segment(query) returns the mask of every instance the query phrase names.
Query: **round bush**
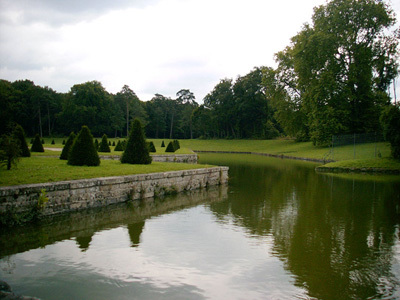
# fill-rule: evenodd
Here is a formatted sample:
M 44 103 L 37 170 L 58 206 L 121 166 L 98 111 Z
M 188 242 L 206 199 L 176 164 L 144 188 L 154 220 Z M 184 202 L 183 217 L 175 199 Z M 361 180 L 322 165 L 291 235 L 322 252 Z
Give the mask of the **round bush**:
M 31 148 L 31 152 L 44 152 L 44 149 L 42 143 L 38 134 L 36 134 Z
M 121 160 L 122 163 L 139 164 L 150 164 L 152 160 L 151 156 L 150 156 L 142 126 L 139 120 L 135 119 L 133 122 L 126 148 L 122 155 Z
M 82 128 L 75 139 L 69 154 L 68 160 L 68 164 L 71 165 L 84 166 L 82 165 L 92 166 L 96 166 L 100 165 L 100 160 L 96 149 L 93 142 L 93 137 L 88 127 L 83 125 Z

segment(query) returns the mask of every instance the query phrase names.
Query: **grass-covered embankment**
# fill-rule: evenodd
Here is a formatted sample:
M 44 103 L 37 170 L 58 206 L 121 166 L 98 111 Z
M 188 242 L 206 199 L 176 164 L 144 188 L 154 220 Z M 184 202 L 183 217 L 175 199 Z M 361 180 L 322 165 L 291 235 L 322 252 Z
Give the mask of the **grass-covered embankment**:
M 69 180 L 104 177 L 154 173 L 210 167 L 209 165 L 204 165 L 177 163 L 167 163 L 153 162 L 149 165 L 142 165 L 122 164 L 117 160 L 102 160 L 100 166 L 95 167 L 81 166 L 71 166 L 67 164 L 65 160 L 61 160 L 54 157 L 46 157 L 34 156 L 29 158 L 21 158 L 17 166 L 8 171 L 4 168 L 0 168 L 0 186 L 6 186 L 24 184 L 51 182 Z
M 400 174 L 400 161 L 392 158 L 378 158 L 374 159 L 365 159 L 347 160 L 329 163 L 315 168 L 320 172 L 358 172 L 379 173 L 396 174 Z

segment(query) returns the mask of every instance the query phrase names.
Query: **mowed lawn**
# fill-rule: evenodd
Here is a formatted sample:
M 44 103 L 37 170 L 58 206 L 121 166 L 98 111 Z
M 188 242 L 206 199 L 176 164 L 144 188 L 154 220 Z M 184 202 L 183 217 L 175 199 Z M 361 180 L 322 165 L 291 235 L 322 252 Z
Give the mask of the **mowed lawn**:
M 4 167 L 0 169 L 0 186 L 5 186 L 23 184 L 40 183 L 89 178 L 105 177 L 152 173 L 173 171 L 204 168 L 211 167 L 210 165 L 188 164 L 182 163 L 167 163 L 153 162 L 148 165 L 141 165 L 123 164 L 118 160 L 101 160 L 101 164 L 97 167 L 79 166 L 69 166 L 65 160 L 61 160 L 56 157 L 33 156 L 29 158 L 21 158 L 17 166 L 13 166 L 11 170 L 6 170 Z

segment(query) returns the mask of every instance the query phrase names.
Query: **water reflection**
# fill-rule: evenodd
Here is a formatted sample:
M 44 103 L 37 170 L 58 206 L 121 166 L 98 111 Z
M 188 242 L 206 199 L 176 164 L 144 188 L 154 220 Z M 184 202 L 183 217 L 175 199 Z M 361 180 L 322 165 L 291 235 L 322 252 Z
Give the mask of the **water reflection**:
M 179 195 L 172 195 L 157 199 L 149 199 L 105 207 L 86 210 L 48 218 L 37 224 L 32 224 L 11 229 L 0 229 L 0 258 L 17 253 L 19 253 L 53 244 L 59 241 L 74 239 L 81 250 L 86 251 L 91 245 L 92 239 L 96 232 L 124 226 L 128 227 L 128 232 L 132 247 L 138 246 L 140 242 L 140 235 L 145 225 L 145 220 L 151 217 L 179 210 L 197 205 L 200 203 L 211 203 L 215 201 L 222 201 L 226 199 L 228 186 L 224 185 L 205 189 L 187 192 Z
M 320 299 L 359 299 L 391 297 L 399 297 L 399 274 L 392 270 L 394 260 L 398 271 L 398 260 L 399 228 L 400 183 L 398 177 L 390 177 L 387 182 L 372 178 L 360 180 L 351 176 L 345 178 L 314 173 L 314 167 L 300 162 L 291 162 L 280 160 L 259 159 L 255 157 L 244 158 L 231 156 L 225 159 L 211 155 L 205 158 L 208 163 L 216 162 L 230 166 L 231 186 L 233 192 L 227 202 L 216 203 L 211 206 L 214 213 L 222 222 L 228 214 L 235 219 L 235 223 L 246 228 L 250 235 L 263 236 L 271 233 L 274 238 L 273 255 L 277 256 L 284 262 L 285 266 L 296 278 L 295 285 L 308 289 L 308 296 Z
M 246 155 L 203 155 L 199 158 L 204 162 L 230 166 L 230 185 L 196 191 L 188 194 L 85 211 L 49 219 L 44 223 L 0 233 L 0 277 L 9 282 L 16 292 L 48 299 L 154 299 L 160 298 L 185 299 L 400 299 L 400 192 L 400 177 L 381 177 L 317 174 L 314 170 L 315 164 Z

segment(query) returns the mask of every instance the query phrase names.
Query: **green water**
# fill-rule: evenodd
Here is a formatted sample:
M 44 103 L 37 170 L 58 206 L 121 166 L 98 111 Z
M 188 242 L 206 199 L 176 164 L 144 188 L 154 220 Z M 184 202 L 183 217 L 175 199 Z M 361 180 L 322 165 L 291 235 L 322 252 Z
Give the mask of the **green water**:
M 71 214 L 47 220 L 41 224 L 27 226 L 0 233 L 0 279 L 7 281 L 16 293 L 47 299 L 396 299 L 400 297 L 400 177 L 385 177 L 317 174 L 314 170 L 316 164 L 248 155 L 200 154 L 201 162 L 230 166 L 230 185 L 138 203 L 126 204 Z

